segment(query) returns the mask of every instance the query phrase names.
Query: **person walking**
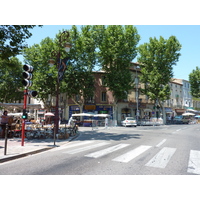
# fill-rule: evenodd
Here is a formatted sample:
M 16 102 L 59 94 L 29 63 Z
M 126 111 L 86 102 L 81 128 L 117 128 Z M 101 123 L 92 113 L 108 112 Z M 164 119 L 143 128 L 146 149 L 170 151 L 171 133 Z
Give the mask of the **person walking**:
M 1 123 L 2 131 L 1 138 L 4 138 L 5 136 L 6 124 L 8 124 L 9 116 L 8 117 L 8 112 L 6 111 L 4 111 L 2 116 L 1 117 Z

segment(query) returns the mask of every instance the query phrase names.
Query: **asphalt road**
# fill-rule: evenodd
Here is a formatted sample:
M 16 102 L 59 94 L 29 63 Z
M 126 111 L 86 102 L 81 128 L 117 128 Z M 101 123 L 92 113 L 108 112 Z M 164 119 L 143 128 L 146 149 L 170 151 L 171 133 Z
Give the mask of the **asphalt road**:
M 197 125 L 173 125 L 161 126 L 124 127 L 118 127 L 107 129 L 108 130 L 101 129 L 94 131 L 81 132 L 80 136 L 66 145 L 38 154 L 0 164 L 0 174 L 3 175 L 80 175 L 162 175 L 191 175 L 200 174 L 200 125 L 196 124 Z

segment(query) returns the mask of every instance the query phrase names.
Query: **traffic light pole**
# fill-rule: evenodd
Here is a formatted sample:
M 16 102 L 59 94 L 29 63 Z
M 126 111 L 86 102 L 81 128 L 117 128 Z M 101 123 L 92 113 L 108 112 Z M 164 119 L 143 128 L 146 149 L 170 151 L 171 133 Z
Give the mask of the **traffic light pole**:
M 25 119 L 22 119 L 22 127 L 21 142 L 21 146 L 24 146 L 25 130 Z M 24 102 L 23 109 L 26 110 L 27 100 L 28 89 L 26 88 L 25 87 L 24 94 Z

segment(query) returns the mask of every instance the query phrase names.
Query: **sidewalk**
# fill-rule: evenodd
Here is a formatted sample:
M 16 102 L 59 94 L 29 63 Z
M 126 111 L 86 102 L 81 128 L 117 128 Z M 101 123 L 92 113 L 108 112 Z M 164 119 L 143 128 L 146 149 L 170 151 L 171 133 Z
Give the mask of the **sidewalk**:
M 5 139 L 0 138 L 0 163 L 1 163 L 23 157 L 41 152 L 57 147 L 67 144 L 70 141 L 74 139 L 79 136 L 79 130 L 77 134 L 77 135 L 67 138 L 69 139 L 62 140 L 56 139 L 55 146 L 54 145 L 54 139 L 37 139 L 29 140 L 25 139 L 24 144 L 24 146 L 21 146 L 21 138 L 8 138 L 7 141 L 7 148 L 6 155 L 4 155 L 5 151 Z
M 56 139 L 56 143 L 55 141 L 56 146 L 54 146 L 54 140 L 52 139 L 35 139 L 29 140 L 25 138 L 24 145 L 25 146 L 21 146 L 21 138 L 8 138 L 7 141 L 7 146 L 6 155 L 4 155 L 5 149 L 5 139 L 0 138 L 0 164 L 5 162 L 8 161 L 34 154 L 41 152 L 46 151 L 50 149 L 64 145 L 76 138 L 81 134 L 79 133 L 90 131 L 107 131 L 112 130 L 115 128 L 114 127 L 106 129 L 104 128 L 106 127 L 101 127 L 97 129 L 93 129 L 92 127 L 79 127 L 79 129 L 76 135 L 63 140 Z M 123 127 L 116 127 L 118 129 Z

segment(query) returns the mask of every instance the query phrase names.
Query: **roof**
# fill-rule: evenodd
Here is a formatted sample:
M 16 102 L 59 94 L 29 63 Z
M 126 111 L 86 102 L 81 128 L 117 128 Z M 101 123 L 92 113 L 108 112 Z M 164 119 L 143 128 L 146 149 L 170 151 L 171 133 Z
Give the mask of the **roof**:
M 11 109 L 18 108 L 23 109 L 23 103 L 0 103 L 0 106 L 5 107 L 7 109 Z M 41 108 L 41 104 L 27 104 L 27 109 L 37 109 Z

